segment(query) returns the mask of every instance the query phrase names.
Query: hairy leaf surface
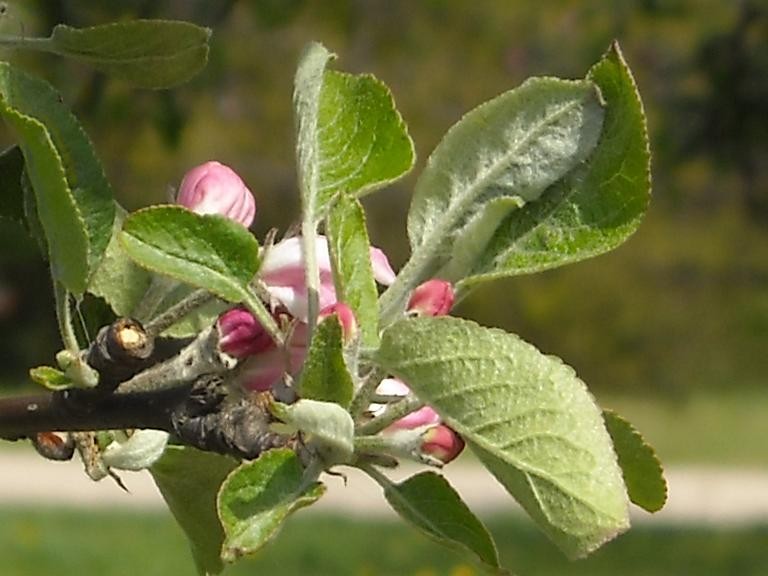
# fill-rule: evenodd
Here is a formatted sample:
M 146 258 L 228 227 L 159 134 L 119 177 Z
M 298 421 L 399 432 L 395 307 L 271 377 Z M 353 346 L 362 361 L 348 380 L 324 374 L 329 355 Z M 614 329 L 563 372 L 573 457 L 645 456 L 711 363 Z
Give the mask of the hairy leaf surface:
M 436 410 L 450 427 L 459 432 L 486 466 L 560 547 L 571 557 L 583 556 L 629 527 L 627 496 L 615 455 L 599 409 L 583 383 L 570 368 L 557 358 L 545 355 L 518 337 L 500 330 L 484 328 L 470 321 L 450 317 L 406 319 L 395 323 L 384 331 L 377 359 L 384 369 L 405 381 L 419 398 Z

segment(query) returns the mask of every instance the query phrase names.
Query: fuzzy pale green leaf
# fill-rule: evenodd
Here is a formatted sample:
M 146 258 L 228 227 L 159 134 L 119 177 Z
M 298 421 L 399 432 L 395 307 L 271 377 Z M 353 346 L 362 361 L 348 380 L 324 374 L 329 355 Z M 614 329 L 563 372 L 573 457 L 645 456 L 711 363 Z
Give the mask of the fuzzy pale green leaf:
M 256 552 L 275 535 L 287 517 L 293 512 L 314 503 L 324 492 L 325 486 L 318 482 L 312 482 L 305 485 L 302 467 L 296 454 L 288 449 L 274 449 L 261 454 L 255 461 L 244 463 L 232 472 L 221 487 L 218 498 L 218 512 L 226 536 L 222 549 L 222 557 L 225 562 L 231 562 L 243 556 Z
M 272 407 L 273 415 L 282 423 L 274 423 L 272 428 L 287 435 L 291 435 L 299 431 L 303 434 L 305 442 L 311 446 L 314 452 L 321 456 L 326 465 L 341 463 L 347 463 L 352 459 L 354 448 L 354 421 L 347 410 L 335 402 L 327 402 L 305 398 L 288 405 L 275 402 Z
M 167 88 L 186 81 L 203 69 L 207 62 L 211 31 L 188 22 L 156 20 L 133 20 L 79 29 L 64 25 L 56 26 L 46 46 L 48 50 L 83 62 L 99 70 L 124 79 L 139 87 L 148 88 Z
M 472 241 L 465 228 L 482 215 L 489 203 L 501 198 L 510 198 L 520 205 L 538 200 L 544 191 L 585 159 L 595 146 L 602 126 L 603 112 L 598 92 L 591 81 L 568 81 L 552 78 L 532 78 L 517 88 L 503 94 L 471 111 L 452 127 L 432 154 L 417 183 L 408 218 L 408 231 L 413 251 L 421 258 L 430 260 L 432 271 L 446 265 L 455 276 L 468 265 L 455 251 L 455 243 L 466 237 Z
M 169 446 L 161 458 L 150 469 L 151 474 L 171 512 L 187 536 L 198 571 L 202 575 L 220 573 L 224 567 L 220 557 L 221 547 L 224 540 L 224 531 L 218 517 L 217 508 L 217 495 L 222 484 L 229 474 L 238 465 L 233 459 L 210 452 L 204 452 L 191 448 L 176 446 Z
M 476 252 L 476 259 L 463 270 L 468 277 L 461 284 L 468 286 L 474 283 L 501 277 L 535 272 L 588 258 L 611 250 L 627 239 L 637 228 L 646 210 L 650 197 L 650 157 L 644 111 L 634 80 L 617 44 L 590 71 L 587 78 L 597 85 L 606 104 L 605 121 L 598 145 L 586 162 L 549 188 L 539 201 L 510 212 L 484 247 Z
M 543 354 L 517 336 L 452 317 L 415 318 L 398 321 L 385 330 L 376 360 L 388 372 L 406 382 L 418 397 L 436 410 L 447 424 L 461 434 L 484 464 L 539 524 L 551 539 L 571 557 L 583 556 L 629 527 L 628 502 L 620 470 L 599 409 L 583 383 L 570 368 L 557 358 Z
M 662 509 L 667 500 L 667 486 L 662 466 L 652 447 L 647 443 L 639 432 L 626 420 L 614 412 L 605 409 L 603 414 L 607 430 L 611 436 L 630 499 L 634 503 L 649 512 L 656 512 Z
M 396 484 L 388 483 L 384 488 L 385 497 L 392 507 L 400 516 L 430 537 L 441 543 L 460 546 L 476 555 L 478 559 L 491 568 L 498 570 L 500 566 L 497 550 L 491 535 L 483 524 L 471 511 L 445 478 L 433 472 L 423 472 Z
M 351 403 L 354 391 L 353 381 L 344 359 L 343 346 L 342 327 L 337 316 L 332 315 L 319 323 L 314 332 L 305 363 L 302 370 L 298 387 L 299 393 L 302 398 L 335 403 L 345 408 Z
M 338 300 L 349 306 L 354 313 L 360 331 L 363 344 L 374 348 L 378 343 L 378 294 L 373 274 L 370 252 L 370 245 L 363 208 L 357 200 L 349 199 L 334 204 L 331 208 L 326 225 L 326 231 L 335 287 Z
M 258 243 L 244 226 L 218 215 L 199 215 L 178 206 L 156 206 L 133 213 L 125 221 L 120 237 L 123 248 L 129 256 L 142 267 L 171 277 L 196 287 L 206 289 L 223 299 L 234 302 L 244 301 L 249 298 L 247 287 L 257 272 L 259 264 Z
M 25 168 L 35 194 L 35 206 L 46 237 L 53 270 L 57 278 L 70 291 L 79 294 L 84 291 L 88 278 L 98 265 L 110 239 L 115 210 L 110 187 L 89 139 L 75 118 L 66 108 L 57 92 L 45 82 L 20 72 L 6 63 L 0 63 L 0 114 L 15 133 L 24 156 Z
M 335 56 L 319 43 L 311 43 L 305 50 L 295 74 L 293 102 L 296 130 L 296 146 L 297 166 L 303 211 L 307 220 L 314 221 L 318 218 L 318 192 L 320 177 L 319 157 L 320 153 L 317 134 L 320 96 L 323 84 L 323 77 L 327 64 Z

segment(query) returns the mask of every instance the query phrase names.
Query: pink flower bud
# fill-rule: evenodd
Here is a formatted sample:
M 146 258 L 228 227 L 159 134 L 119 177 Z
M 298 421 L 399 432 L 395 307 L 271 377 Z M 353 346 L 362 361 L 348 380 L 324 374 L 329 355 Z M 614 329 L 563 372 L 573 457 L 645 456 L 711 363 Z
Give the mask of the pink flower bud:
M 307 350 L 305 346 L 290 346 L 287 351 L 275 347 L 258 354 L 246 358 L 238 369 L 235 381 L 238 385 L 247 390 L 260 391 L 270 390 L 287 374 L 293 375 L 298 373 L 305 359 Z
M 221 351 L 236 358 L 242 358 L 260 353 L 275 346 L 273 339 L 267 331 L 255 317 L 246 309 L 242 307 L 236 307 L 222 314 L 218 319 L 219 345 Z
M 422 444 L 421 448 L 422 452 L 440 460 L 443 464 L 447 464 L 458 456 L 464 448 L 465 444 L 462 438 L 453 430 L 447 426 L 441 424 L 427 430 L 422 437 Z
M 300 237 L 290 237 L 272 246 L 267 251 L 260 269 L 260 278 L 265 284 L 271 296 L 285 306 L 291 315 L 302 321 L 307 322 L 307 293 L 303 255 Z M 327 242 L 326 238 L 321 235 L 316 238 L 316 258 L 319 270 L 320 282 L 318 289 L 319 309 L 323 310 L 337 302 Z M 394 281 L 394 274 L 384 253 L 376 248 L 371 248 L 370 255 L 375 278 L 380 283 L 387 285 Z
M 211 161 L 191 169 L 183 178 L 176 199 L 177 203 L 199 214 L 218 214 L 240 223 L 247 227 L 252 224 L 255 214 L 255 201 L 252 194 L 237 174 L 230 168 L 216 161 Z
M 454 293 L 452 284 L 444 280 L 437 279 L 433 279 L 425 282 L 414 289 L 411 295 L 407 308 L 408 311 L 420 316 L 439 316 L 448 314 L 453 306 L 454 300 Z
M 321 310 L 318 317 L 322 320 L 333 315 L 335 315 L 341 325 L 343 340 L 346 345 L 351 342 L 358 336 L 358 325 L 352 309 L 344 303 L 339 302 Z
M 422 426 L 440 423 L 440 416 L 430 406 L 425 406 L 400 419 L 393 423 L 388 429 L 392 431 L 397 430 L 411 430 Z M 385 396 L 399 396 L 406 397 L 410 392 L 408 386 L 398 379 L 390 378 L 385 378 L 379 385 L 376 390 L 377 394 Z M 386 406 L 378 404 L 372 404 L 370 410 L 374 415 L 378 415 L 382 413 Z

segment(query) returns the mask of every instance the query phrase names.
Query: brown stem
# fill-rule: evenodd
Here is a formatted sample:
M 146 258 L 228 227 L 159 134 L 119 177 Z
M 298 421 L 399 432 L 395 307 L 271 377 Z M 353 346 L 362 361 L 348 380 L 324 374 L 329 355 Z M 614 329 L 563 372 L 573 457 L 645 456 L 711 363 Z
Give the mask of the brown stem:
M 13 440 L 48 431 L 84 431 L 143 428 L 171 431 L 170 414 L 187 391 L 162 394 L 108 395 L 95 402 L 86 401 L 84 392 L 70 391 L 0 398 L 0 438 Z

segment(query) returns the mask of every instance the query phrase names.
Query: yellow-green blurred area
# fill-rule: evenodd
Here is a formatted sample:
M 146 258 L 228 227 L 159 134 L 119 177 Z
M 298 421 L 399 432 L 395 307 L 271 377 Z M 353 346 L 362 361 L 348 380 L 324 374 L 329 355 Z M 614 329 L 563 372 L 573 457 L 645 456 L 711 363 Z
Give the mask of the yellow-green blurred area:
M 0 512 L 0 551 L 3 561 L 2 576 L 39 576 L 81 574 L 105 576 L 188 576 L 195 572 L 182 535 L 167 516 L 95 512 L 88 514 L 63 511 L 34 511 L 21 509 Z M 497 539 L 502 560 L 516 574 L 544 576 L 664 576 L 697 574 L 716 575 L 762 576 L 768 572 L 768 557 L 764 551 L 768 529 L 759 527 L 730 530 L 673 527 L 655 528 L 639 527 L 585 559 L 574 563 L 565 559 L 542 534 L 522 519 L 498 517 L 487 522 Z M 289 520 L 281 534 L 254 558 L 240 562 L 223 572 L 225 576 L 265 575 L 276 576 L 481 576 L 488 574 L 457 551 L 446 549 L 398 523 L 313 515 Z
M 235 167 L 258 198 L 256 231 L 261 238 L 272 226 L 285 230 L 298 216 L 291 104 L 293 70 L 304 44 L 318 39 L 339 55 L 338 68 L 375 74 L 390 86 L 417 146 L 420 161 L 407 179 L 366 199 L 372 238 L 399 267 L 408 256 L 405 222 L 410 193 L 419 171 L 444 132 L 469 109 L 537 74 L 581 78 L 614 38 L 620 41 L 646 103 L 653 154 L 654 199 L 638 233 L 612 254 L 541 274 L 519 277 L 484 286 L 462 303 L 457 313 L 514 332 L 572 365 L 602 401 L 622 407 L 661 449 L 679 458 L 710 459 L 707 445 L 683 433 L 687 429 L 710 429 L 724 445 L 733 437 L 748 462 L 765 460 L 749 439 L 766 435 L 768 422 L 757 408 L 768 407 L 768 157 L 768 2 L 761 0 L 510 1 L 506 0 L 239 0 L 141 1 L 27 0 L 7 3 L 0 27 L 5 34 L 46 36 L 56 23 L 85 26 L 138 17 L 186 19 L 214 29 L 209 66 L 192 81 L 171 91 L 142 91 L 57 56 L 15 52 L 2 55 L 53 83 L 87 128 L 121 203 L 131 209 L 168 199 L 187 169 L 213 158 Z M 6 391 L 24 385 L 28 367 L 51 362 L 58 345 L 47 271 L 32 241 L 6 223 L 0 232 L 0 384 Z M 0 141 L 8 145 L 11 136 L 3 129 Z

